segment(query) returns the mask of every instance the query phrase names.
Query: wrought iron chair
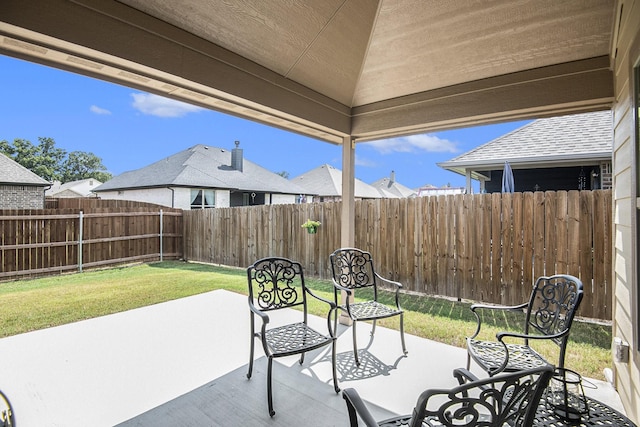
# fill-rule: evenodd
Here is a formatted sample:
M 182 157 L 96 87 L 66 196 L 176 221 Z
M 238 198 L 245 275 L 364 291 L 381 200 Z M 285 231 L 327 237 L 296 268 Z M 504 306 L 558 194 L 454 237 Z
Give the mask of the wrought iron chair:
M 404 336 L 403 313 L 399 303 L 399 290 L 403 287 L 400 283 L 386 279 L 375 272 L 371 253 L 355 248 L 342 248 L 333 252 L 330 256 L 330 260 L 334 290 L 334 300 L 339 309 L 346 313 L 353 322 L 353 342 L 355 362 L 359 366 L 356 335 L 356 325 L 358 321 L 373 320 L 371 335 L 375 334 L 376 320 L 396 316 L 400 317 L 400 331 L 403 353 L 407 354 Z M 395 307 L 389 306 L 378 301 L 378 291 L 383 289 L 382 284 L 390 285 L 395 294 Z M 373 300 L 361 302 L 350 302 L 354 289 L 372 288 L 373 292 Z M 339 305 L 339 294 L 343 290 L 347 295 L 345 305 Z M 337 328 L 337 311 L 335 320 Z
M 559 346 L 559 359 L 556 366 L 563 369 L 570 328 L 583 296 L 583 285 L 578 278 L 568 275 L 556 275 L 537 279 L 528 302 L 520 305 L 512 306 L 498 306 L 475 304 L 470 307 L 477 319 L 477 328 L 473 336 L 467 338 L 467 347 L 468 353 L 467 368 L 468 370 L 472 359 L 491 376 L 502 371 L 515 371 L 549 364 L 550 363 L 529 345 L 529 340 L 548 340 Z M 496 334 L 497 341 L 484 341 L 476 339 L 481 329 L 482 323 L 481 310 L 500 310 L 517 311 L 525 313 L 522 333 L 500 332 Z
M 314 294 L 305 284 L 302 266 L 298 263 L 285 258 L 272 257 L 259 260 L 247 268 L 248 285 L 249 293 L 248 298 L 251 321 L 251 339 L 249 364 L 247 378 L 251 379 L 253 368 L 255 338 L 260 340 L 268 360 L 267 387 L 268 406 L 270 416 L 274 415 L 272 392 L 272 366 L 274 358 L 300 354 L 300 365 L 304 363 L 305 353 L 326 346 L 331 346 L 334 390 L 339 393 L 336 366 L 336 337 L 331 322 L 332 313 L 336 310 L 335 304 Z M 308 295 L 328 304 L 327 324 L 328 335 L 319 332 L 307 325 L 307 303 Z M 302 307 L 300 322 L 271 327 L 268 312 L 295 307 Z M 256 331 L 256 318 L 260 321 Z
M 13 409 L 9 400 L 7 396 L 0 390 L 0 427 L 11 427 L 15 426 L 15 416 L 13 412 Z
M 346 401 L 351 427 L 358 427 L 358 416 L 367 427 L 398 427 L 402 426 L 413 427 L 440 426 L 531 426 L 543 393 L 553 373 L 553 366 L 544 366 L 538 368 L 511 373 L 505 373 L 480 380 L 466 369 L 455 369 L 454 374 L 460 385 L 451 389 L 432 389 L 424 391 L 418 398 L 413 414 L 394 417 L 377 423 L 354 388 L 343 389 L 343 397 Z

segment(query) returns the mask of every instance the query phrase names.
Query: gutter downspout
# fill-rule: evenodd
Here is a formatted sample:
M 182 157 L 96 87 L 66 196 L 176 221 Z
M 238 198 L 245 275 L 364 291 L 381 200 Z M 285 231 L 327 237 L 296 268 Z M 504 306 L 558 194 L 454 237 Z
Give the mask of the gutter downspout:
M 49 185 L 43 188 L 43 205 L 42 203 L 43 208 L 46 208 L 46 191 L 51 188 L 52 188 L 53 184 L 54 183 L 50 183 Z
M 175 208 L 175 190 L 171 187 L 167 186 L 167 190 L 168 188 L 171 192 L 171 207 L 174 208 Z

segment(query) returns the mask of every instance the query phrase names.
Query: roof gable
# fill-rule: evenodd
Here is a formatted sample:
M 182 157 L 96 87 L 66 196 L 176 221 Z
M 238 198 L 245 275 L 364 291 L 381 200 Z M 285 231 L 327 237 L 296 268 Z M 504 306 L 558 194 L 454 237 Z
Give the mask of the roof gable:
M 55 182 L 51 188 L 47 190 L 45 194 L 48 196 L 60 197 L 64 195 L 67 197 L 85 197 L 90 195 L 95 188 L 102 184 L 102 182 L 94 178 L 81 179 L 83 180 L 70 181 L 65 183 Z
M 371 184 L 372 187 L 376 188 L 381 191 L 391 194 L 395 197 L 409 197 L 416 196 L 416 192 L 413 190 L 395 181 L 395 177 L 393 178 L 386 177 L 376 181 Z
M 304 190 L 286 179 L 246 159 L 242 161 L 243 166 L 242 171 L 233 169 L 231 165 L 231 150 L 199 144 L 137 170 L 125 172 L 117 176 L 93 190 L 97 192 L 139 188 L 147 188 L 173 186 L 189 187 L 215 188 L 246 191 L 255 191 L 288 194 L 301 194 Z
M 305 188 L 308 194 L 315 194 L 327 197 L 342 197 L 342 171 L 328 164 L 324 164 L 316 168 L 291 179 L 292 182 Z M 355 179 L 355 197 L 362 198 L 372 198 L 389 197 L 390 193 L 386 195 L 370 185 L 358 179 Z
M 13 160 L 4 154 L 0 152 L 0 183 L 8 184 L 42 186 L 42 187 L 50 185 L 50 183 L 28 169 Z

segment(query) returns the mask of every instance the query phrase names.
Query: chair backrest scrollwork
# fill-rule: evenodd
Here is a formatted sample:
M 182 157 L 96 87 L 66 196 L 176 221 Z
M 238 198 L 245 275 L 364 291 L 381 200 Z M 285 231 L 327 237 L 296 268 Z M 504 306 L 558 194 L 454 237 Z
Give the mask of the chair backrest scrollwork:
M 568 275 L 554 275 L 554 276 L 538 278 L 534 286 L 526 315 L 527 319 L 525 333 L 529 333 L 530 328 L 533 328 L 542 334 L 547 335 L 559 334 L 570 327 L 583 297 L 583 284 L 578 278 Z M 553 340 L 560 347 L 565 346 L 568 339 L 568 333 L 564 336 Z
M 489 426 L 528 426 L 532 424 L 539 402 L 553 372 L 553 366 L 545 367 L 505 374 L 501 374 L 490 378 L 469 382 L 452 389 L 442 390 L 428 390 L 422 393 L 418 400 L 411 422 L 411 427 L 436 426 L 484 425 Z
M 247 270 L 249 285 L 249 298 L 255 298 L 257 306 L 263 311 L 269 311 L 284 308 L 288 308 L 299 305 L 305 305 L 306 301 L 306 294 L 304 290 L 304 278 L 301 264 L 285 258 L 274 257 L 262 259 L 257 261 L 251 266 Z
M 330 255 L 330 261 L 333 278 L 338 285 L 351 289 L 355 289 L 376 286 L 376 279 L 372 257 L 369 252 L 354 248 L 342 248 L 337 250 Z

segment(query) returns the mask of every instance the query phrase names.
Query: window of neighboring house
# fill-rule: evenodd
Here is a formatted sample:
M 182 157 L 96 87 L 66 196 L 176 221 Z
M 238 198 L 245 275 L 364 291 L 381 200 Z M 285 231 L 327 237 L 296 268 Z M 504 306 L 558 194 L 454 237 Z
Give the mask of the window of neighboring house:
M 197 189 L 191 189 L 191 209 L 215 208 L 215 190 Z

